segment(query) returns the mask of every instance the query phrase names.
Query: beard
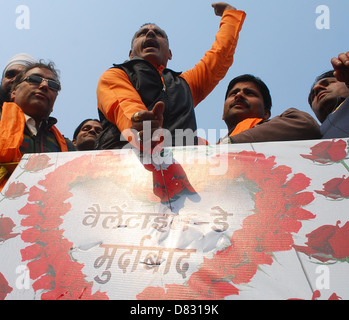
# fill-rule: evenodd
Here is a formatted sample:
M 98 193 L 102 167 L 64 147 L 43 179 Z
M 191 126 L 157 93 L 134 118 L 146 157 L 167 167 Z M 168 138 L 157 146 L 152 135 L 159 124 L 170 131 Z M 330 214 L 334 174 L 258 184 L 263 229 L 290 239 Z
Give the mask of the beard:
M 4 102 L 10 102 L 11 100 L 10 95 L 10 91 L 8 90 L 3 89 L 5 88 L 0 87 L 0 105 L 1 107 Z

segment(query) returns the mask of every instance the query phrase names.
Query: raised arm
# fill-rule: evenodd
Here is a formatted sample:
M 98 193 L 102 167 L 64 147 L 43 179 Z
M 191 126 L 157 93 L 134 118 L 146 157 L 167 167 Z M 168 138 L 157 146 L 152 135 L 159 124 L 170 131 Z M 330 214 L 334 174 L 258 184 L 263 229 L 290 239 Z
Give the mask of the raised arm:
M 236 9 L 230 5 L 223 3 L 214 3 L 212 6 L 217 16 L 222 16 L 219 29 L 216 35 L 216 38 L 210 50 L 208 50 L 198 64 L 193 68 L 185 72 L 181 75 L 189 85 L 193 96 L 194 106 L 198 105 L 215 88 L 219 81 L 223 79 L 233 62 L 233 59 L 239 36 L 239 34 L 246 16 L 245 12 Z

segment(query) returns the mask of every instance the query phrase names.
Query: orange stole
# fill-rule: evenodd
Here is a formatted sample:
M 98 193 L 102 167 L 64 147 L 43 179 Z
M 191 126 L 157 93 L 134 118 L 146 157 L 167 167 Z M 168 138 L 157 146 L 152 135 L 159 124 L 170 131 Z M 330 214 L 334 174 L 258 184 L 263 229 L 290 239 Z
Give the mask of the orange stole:
M 252 128 L 262 121 L 264 120 L 261 118 L 248 118 L 238 123 L 238 124 L 230 135 L 229 135 L 230 137 L 240 133 L 244 131 Z
M 0 192 L 6 182 L 9 174 L 14 170 L 14 165 L 18 164 L 22 156 L 20 151 L 20 147 L 23 141 L 23 134 L 25 126 L 25 115 L 19 106 L 16 103 L 8 102 L 3 104 L 0 122 Z M 62 152 L 67 152 L 68 148 L 65 139 L 56 127 L 52 126 L 49 130 L 53 132 Z

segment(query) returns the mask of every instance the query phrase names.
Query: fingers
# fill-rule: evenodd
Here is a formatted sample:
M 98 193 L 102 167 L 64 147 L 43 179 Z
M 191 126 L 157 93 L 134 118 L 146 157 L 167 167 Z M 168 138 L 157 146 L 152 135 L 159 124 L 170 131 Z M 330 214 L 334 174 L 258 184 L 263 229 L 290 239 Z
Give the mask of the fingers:
M 331 59 L 331 63 L 334 69 L 334 74 L 338 81 L 340 81 L 344 82 L 348 84 L 349 82 L 349 51 L 346 53 L 342 53 L 337 56 L 339 57 L 335 57 Z
M 141 131 L 148 130 L 154 131 L 159 128 L 161 127 L 160 124 L 161 123 L 157 120 L 147 120 L 140 122 L 136 122 L 132 124 L 131 128 L 139 132 Z
M 163 124 L 163 114 L 165 106 L 164 102 L 160 101 L 154 105 L 153 111 L 140 111 L 135 113 L 131 118 L 132 124 L 130 128 L 138 132 L 138 141 L 141 145 L 143 151 L 150 151 L 145 149 L 153 148 L 163 140 L 159 136 L 159 128 L 161 128 Z
M 139 111 L 134 114 L 131 118 L 132 125 L 132 129 L 139 131 L 143 130 L 144 124 L 144 122 L 148 122 L 146 127 L 150 127 L 152 129 L 157 129 L 162 126 L 163 122 L 163 115 L 164 109 L 165 107 L 164 102 L 160 101 L 155 104 L 155 105 L 152 111 Z
M 134 113 L 131 118 L 131 121 L 135 123 L 151 120 L 157 120 L 162 121 L 163 117 L 163 113 L 164 111 L 165 105 L 163 101 L 158 101 L 154 106 L 153 110 L 151 111 L 144 111 L 144 110 Z
M 160 125 L 158 126 L 162 127 L 163 121 L 163 114 L 165 107 L 165 106 L 164 102 L 160 101 L 156 103 L 152 111 L 152 112 L 154 115 L 155 119 L 157 119 L 158 120 Z
M 153 120 L 154 118 L 154 116 L 152 112 L 150 111 L 139 111 L 135 113 L 134 113 L 132 117 L 131 116 L 131 121 L 135 123 L 137 123 L 149 120 Z
M 140 136 L 143 137 L 143 131 L 146 130 L 151 131 L 151 132 L 160 127 L 160 122 L 155 117 L 154 113 L 151 111 L 139 111 L 134 114 L 131 118 L 132 126 L 131 124 L 131 129 L 136 130 L 136 131 L 141 133 Z
M 217 16 L 222 16 L 225 10 L 236 10 L 236 8 L 232 6 L 227 3 L 223 2 L 218 2 L 216 3 L 212 3 L 212 7 L 214 8 L 214 11 Z
M 332 58 L 331 62 L 334 68 L 336 68 L 344 66 L 349 66 L 349 52 L 345 53 L 347 54 L 342 53 L 337 57 Z
M 139 122 L 140 120 L 140 114 L 141 113 L 138 112 L 134 113 L 131 120 L 134 122 Z

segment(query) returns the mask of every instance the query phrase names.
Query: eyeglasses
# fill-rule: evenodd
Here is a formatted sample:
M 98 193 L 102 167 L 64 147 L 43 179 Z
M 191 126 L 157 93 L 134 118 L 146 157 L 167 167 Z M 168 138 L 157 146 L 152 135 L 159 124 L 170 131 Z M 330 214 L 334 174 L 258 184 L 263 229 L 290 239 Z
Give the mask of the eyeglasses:
M 28 76 L 21 81 L 20 80 L 19 84 L 25 81 L 31 84 L 38 85 L 38 86 L 44 81 L 46 81 L 48 85 L 49 88 L 54 91 L 58 91 L 62 88 L 61 87 L 60 83 L 54 80 L 48 79 L 39 76 L 33 75 L 29 75 L 31 76 Z

